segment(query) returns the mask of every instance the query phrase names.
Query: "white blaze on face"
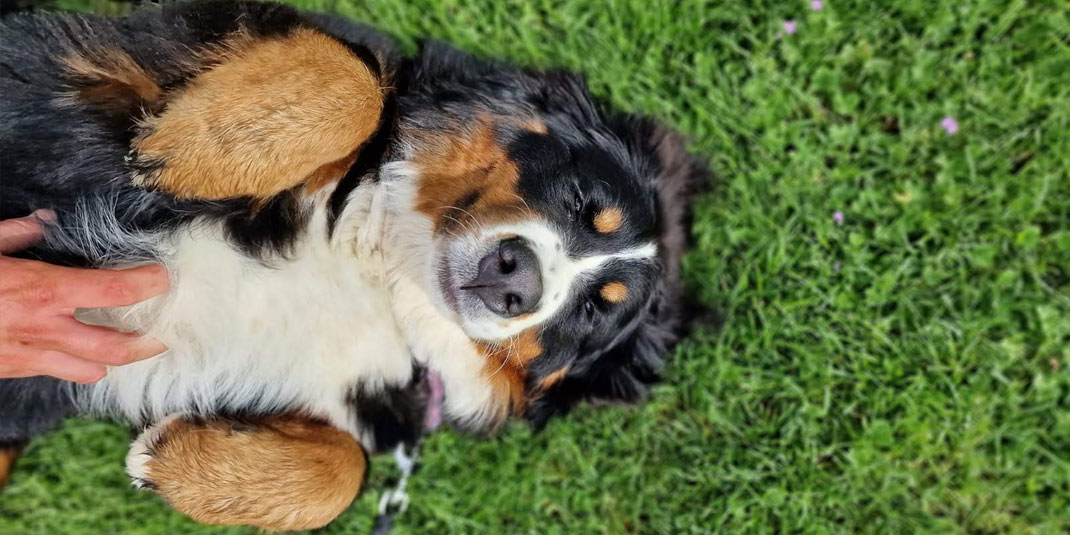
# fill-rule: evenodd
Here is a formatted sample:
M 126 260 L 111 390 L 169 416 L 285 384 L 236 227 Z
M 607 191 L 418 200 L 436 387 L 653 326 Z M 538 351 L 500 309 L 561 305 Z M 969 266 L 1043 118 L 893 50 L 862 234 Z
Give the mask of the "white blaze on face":
M 561 236 L 549 226 L 541 222 L 525 222 L 497 226 L 485 229 L 472 239 L 476 242 L 484 244 L 512 237 L 520 237 L 535 253 L 538 259 L 543 283 L 543 292 L 538 306 L 533 312 L 509 319 L 498 318 L 488 311 L 476 319 L 462 316 L 461 321 L 466 333 L 474 338 L 484 340 L 502 340 L 514 336 L 527 329 L 545 322 L 555 315 L 571 296 L 576 283 L 608 262 L 616 260 L 644 260 L 654 258 L 658 250 L 654 242 L 611 254 L 576 257 L 570 257 Z

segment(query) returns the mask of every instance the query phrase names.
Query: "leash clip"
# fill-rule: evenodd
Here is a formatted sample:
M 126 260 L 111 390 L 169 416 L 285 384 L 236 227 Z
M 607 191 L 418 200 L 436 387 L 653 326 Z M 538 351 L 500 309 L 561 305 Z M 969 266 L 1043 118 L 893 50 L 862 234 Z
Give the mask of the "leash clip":
M 406 491 L 399 486 L 383 494 L 379 503 L 378 514 L 382 516 L 395 516 L 404 513 L 407 509 L 410 502 L 410 498 Z
M 393 519 L 406 511 L 410 503 L 410 498 L 406 490 L 408 480 L 416 465 L 419 457 L 420 441 L 416 442 L 410 453 L 406 452 L 404 443 L 398 445 L 392 453 L 401 473 L 399 480 L 393 488 L 383 494 L 379 502 L 378 514 L 373 535 L 384 535 L 388 534 L 393 523 Z

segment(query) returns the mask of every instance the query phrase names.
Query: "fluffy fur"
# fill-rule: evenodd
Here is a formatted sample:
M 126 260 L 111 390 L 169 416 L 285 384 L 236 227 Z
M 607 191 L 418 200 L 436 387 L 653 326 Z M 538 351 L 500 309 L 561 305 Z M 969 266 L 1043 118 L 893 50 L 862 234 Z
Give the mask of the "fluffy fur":
M 584 400 L 640 400 L 684 324 L 679 266 L 688 233 L 687 196 L 709 178 L 704 164 L 687 153 L 683 139 L 650 120 L 606 113 L 591 99 L 580 77 L 567 73 L 531 71 L 480 60 L 438 43 L 426 43 L 415 58 L 401 58 L 384 37 L 367 28 L 273 4 L 200 2 L 145 9 L 123 20 L 83 16 L 14 16 L 0 22 L 0 142 L 6 153 L 0 164 L 0 218 L 17 217 L 43 207 L 58 213 L 47 241 L 24 255 L 62 264 L 114 267 L 161 261 L 173 279 L 171 293 L 128 308 L 81 311 L 83 321 L 154 335 L 171 348 L 158 358 L 116 368 L 95 385 L 77 386 L 46 378 L 0 380 L 0 445 L 23 443 L 72 413 L 109 413 L 145 427 L 174 413 L 236 417 L 300 413 L 347 432 L 369 449 L 384 449 L 419 432 L 427 369 L 442 375 L 446 418 L 457 427 L 482 431 L 495 430 L 509 415 L 523 415 L 538 425 Z M 232 73 L 248 61 L 239 48 L 268 49 L 299 35 L 304 46 L 328 40 L 328 64 L 346 65 L 321 76 L 374 74 L 382 91 L 375 110 L 346 115 L 358 135 L 333 144 L 331 153 L 275 180 L 244 179 L 239 186 L 182 177 L 185 164 L 213 172 L 212 160 L 201 157 L 219 149 L 221 136 L 202 136 L 169 159 L 139 151 L 139 141 L 169 136 L 163 116 L 193 88 L 211 93 L 213 80 L 247 83 Z M 511 239 L 534 251 L 541 288 L 539 303 L 524 314 L 502 318 L 465 288 L 487 257 L 510 269 L 496 250 Z M 276 145 L 257 149 L 276 159 L 285 146 L 314 147 L 318 136 L 344 132 L 334 123 L 322 133 L 286 129 Z M 222 156 L 220 168 L 277 169 L 256 150 Z M 71 69 L 71 57 L 124 57 L 123 62 L 99 63 L 102 72 Z M 278 116 L 253 109 L 227 123 L 258 128 Z M 299 118 L 311 99 L 286 99 L 272 104 Z M 135 454 L 130 470 L 141 474 L 146 461 Z M 257 60 L 257 73 L 270 68 L 271 55 Z M 344 79 L 322 81 L 336 94 Z M 190 113 L 214 113 L 205 107 L 181 108 Z

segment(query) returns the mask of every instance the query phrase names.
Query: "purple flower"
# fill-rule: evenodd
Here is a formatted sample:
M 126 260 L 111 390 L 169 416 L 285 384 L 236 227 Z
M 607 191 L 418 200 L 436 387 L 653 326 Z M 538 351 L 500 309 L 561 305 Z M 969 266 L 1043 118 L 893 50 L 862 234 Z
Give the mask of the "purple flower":
M 795 20 L 790 19 L 785 21 L 783 25 L 783 32 L 789 35 L 794 35 L 797 30 L 797 24 Z
M 823 7 L 823 1 L 821 0 L 813 0 L 810 2 L 810 6 L 813 11 L 820 11 Z
M 947 116 L 942 119 L 940 123 L 941 127 L 945 130 L 948 135 L 955 135 L 959 130 L 959 124 L 953 117 Z
M 843 224 L 845 217 L 842 211 L 837 211 L 833 213 L 833 218 L 834 222 L 838 225 Z

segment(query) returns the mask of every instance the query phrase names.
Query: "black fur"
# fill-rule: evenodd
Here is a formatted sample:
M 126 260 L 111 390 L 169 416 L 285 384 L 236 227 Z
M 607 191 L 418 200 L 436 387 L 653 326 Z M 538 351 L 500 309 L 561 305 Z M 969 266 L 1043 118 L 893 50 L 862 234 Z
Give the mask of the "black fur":
M 479 59 L 440 43 L 426 42 L 414 58 L 401 58 L 386 36 L 334 17 L 305 14 L 278 4 L 210 1 L 147 9 L 122 20 L 91 16 L 8 17 L 0 25 L 0 134 L 1 219 L 23 216 L 38 208 L 54 209 L 60 222 L 86 217 L 86 203 L 109 211 L 121 228 L 132 236 L 173 231 L 195 217 L 224 221 L 230 240 L 251 257 L 285 256 L 307 221 L 294 192 L 284 192 L 263 206 L 243 197 L 213 202 L 183 201 L 130 185 L 127 157 L 135 116 L 106 116 L 83 105 L 58 106 L 52 96 L 71 88 L 58 59 L 70 50 L 83 50 L 103 43 L 121 48 L 170 89 L 182 87 L 192 76 L 184 55 L 224 38 L 241 21 L 258 36 L 280 35 L 299 25 L 319 28 L 343 41 L 396 88 L 385 109 L 383 126 L 363 150 L 330 201 L 330 217 L 339 214 L 349 193 L 363 180 L 374 180 L 379 165 L 397 155 L 396 139 L 407 131 L 455 131 L 480 114 L 538 118 L 549 132 L 509 131 L 502 141 L 520 171 L 519 193 L 526 202 L 569 233 L 568 250 L 575 255 L 604 254 L 655 240 L 659 245 L 658 263 L 613 262 L 606 266 L 540 333 L 544 353 L 528 366 L 530 403 L 525 414 L 537 427 L 581 401 L 630 402 L 643 398 L 665 356 L 682 333 L 685 317 L 679 265 L 689 237 L 688 196 L 710 177 L 705 163 L 689 154 L 682 138 L 649 119 L 608 114 L 591 97 L 582 78 L 570 73 L 532 71 Z M 25 440 L 55 424 L 72 410 L 70 385 L 51 379 L 0 380 L 0 441 Z M 355 385 L 349 399 L 361 419 L 372 424 L 378 448 L 417 437 L 427 396 L 420 370 L 408 384 L 371 390 Z M 67 265 L 98 265 L 108 262 L 107 254 L 63 245 L 63 240 L 23 254 Z M 622 229 L 609 235 L 596 233 L 589 222 L 598 209 L 612 205 L 620 206 L 629 214 Z M 597 288 L 612 280 L 628 282 L 629 300 L 612 306 L 598 298 Z M 538 388 L 542 379 L 568 365 L 564 379 L 543 392 Z M 106 244 L 122 251 L 125 259 L 153 253 L 131 251 L 129 242 Z
M 21 443 L 54 427 L 73 412 L 74 406 L 72 387 L 70 383 L 49 377 L 35 377 L 23 379 L 0 379 L 0 404 L 3 416 L 0 420 L 0 444 Z
M 91 50 L 104 44 L 122 49 L 168 89 L 181 88 L 191 77 L 189 55 L 219 41 L 240 27 L 260 37 L 283 34 L 298 26 L 326 27 L 345 34 L 346 44 L 379 73 L 381 61 L 396 61 L 397 54 L 382 35 L 335 17 L 316 15 L 305 18 L 290 6 L 268 3 L 213 0 L 174 4 L 139 11 L 124 20 L 89 15 L 8 17 L 0 27 L 0 92 L 6 96 L 0 102 L 0 138 L 5 154 L 0 160 L 0 176 L 5 180 L 0 202 L 0 219 L 20 217 L 40 208 L 53 209 L 61 222 L 92 197 L 114 206 L 119 224 L 135 233 L 148 233 L 173 228 L 196 216 L 223 219 L 233 240 L 254 257 L 287 252 L 306 221 L 289 192 L 264 206 L 244 197 L 212 202 L 183 201 L 132 186 L 128 177 L 135 162 L 128 158 L 136 115 L 113 117 L 90 105 L 57 105 L 55 96 L 78 86 L 66 73 L 59 59 L 74 51 Z M 94 265 L 96 260 L 76 253 L 66 255 L 54 250 L 23 253 L 59 263 Z M 363 152 L 362 163 L 369 168 L 378 162 L 383 150 Z
M 428 397 L 428 387 L 424 370 L 416 367 L 409 382 L 402 386 L 386 386 L 385 388 L 372 390 L 364 385 L 357 385 L 351 391 L 347 400 L 355 409 L 356 415 L 360 420 L 371 425 L 376 448 L 382 451 L 391 449 L 400 443 L 414 444 L 422 432 L 424 415 Z
M 689 244 L 691 221 L 690 199 L 693 194 L 710 186 L 711 174 L 707 163 L 689 152 L 682 137 L 648 118 L 618 115 L 609 121 L 609 126 L 629 148 L 629 153 L 637 159 L 636 164 L 652 181 L 658 206 L 659 254 L 663 271 L 659 284 L 635 319 L 636 324 L 631 330 L 625 329 L 626 336 L 609 345 L 605 352 L 588 351 L 576 361 L 563 380 L 555 385 L 528 408 L 526 417 L 538 427 L 542 427 L 552 416 L 565 413 L 581 401 L 606 402 L 637 402 L 645 396 L 650 385 L 656 382 L 665 355 L 686 331 L 689 318 L 694 313 L 685 297 L 680 269 L 682 257 Z
M 435 41 L 423 45 L 412 70 L 410 90 L 398 97 L 404 120 L 427 129 L 450 128 L 450 118 L 469 119 L 479 111 L 518 115 L 531 114 L 545 121 L 550 133 L 520 132 L 509 144 L 509 154 L 520 168 L 520 194 L 527 205 L 567 230 L 569 251 L 577 255 L 604 254 L 653 239 L 659 243 L 659 265 L 654 267 L 623 263 L 610 264 L 561 314 L 539 329 L 544 353 L 528 366 L 528 384 L 535 398 L 524 414 L 538 427 L 582 401 L 634 402 L 643 398 L 668 352 L 683 333 L 687 317 L 679 264 L 687 248 L 691 221 L 689 202 L 691 194 L 711 181 L 707 163 L 688 152 L 685 139 L 648 118 L 612 115 L 592 99 L 582 78 L 572 73 L 531 71 L 476 58 Z M 587 224 L 598 209 L 612 205 L 622 207 L 627 216 L 623 229 L 608 236 L 599 234 Z M 622 306 L 610 306 L 599 299 L 595 289 L 614 280 L 627 282 L 630 292 L 640 297 Z M 537 392 L 541 379 L 568 365 L 566 378 L 545 392 Z M 579 205 L 581 210 L 570 214 L 570 207 Z

